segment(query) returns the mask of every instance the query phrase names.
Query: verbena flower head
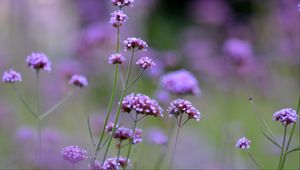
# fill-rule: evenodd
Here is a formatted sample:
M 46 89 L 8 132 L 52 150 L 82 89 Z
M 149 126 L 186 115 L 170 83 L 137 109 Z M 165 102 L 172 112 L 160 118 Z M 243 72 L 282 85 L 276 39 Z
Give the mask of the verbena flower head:
M 183 95 L 187 94 L 191 94 L 195 95 L 200 93 L 200 89 L 197 80 L 193 74 L 186 70 L 179 70 L 167 74 L 162 77 L 160 81 L 161 86 L 168 91 L 175 94 L 179 94 Z
M 114 156 L 113 158 L 108 158 L 103 164 L 101 169 L 104 170 L 116 170 L 120 168 L 119 163 L 118 165 L 117 160 Z
M 90 170 L 101 170 L 101 165 L 99 161 L 95 160 L 93 164 L 88 166 L 90 167 Z
M 105 128 L 105 132 L 110 133 L 112 133 L 114 127 L 114 123 L 113 122 L 109 122 L 106 126 Z M 117 124 L 116 127 L 117 128 L 120 126 Z
M 291 108 L 285 108 L 283 109 L 282 109 L 278 111 L 273 114 L 273 120 L 278 121 L 279 121 L 285 126 L 291 125 L 295 123 L 296 123 L 298 116 L 296 112 L 297 111 Z
M 111 13 L 110 23 L 115 27 L 119 27 L 123 25 L 127 20 L 128 18 L 126 14 L 121 10 L 116 10 L 118 11 L 113 11 L 115 12 Z
M 41 53 L 32 53 L 29 57 L 28 55 L 26 60 L 28 67 L 29 67 L 33 69 L 38 71 L 42 69 L 43 70 L 49 72 L 51 71 L 51 63 L 47 56 L 45 54 Z
M 83 149 L 82 149 L 78 146 L 71 145 L 66 147 L 61 150 L 61 155 L 62 153 L 63 158 L 71 163 L 77 163 L 83 160 L 88 158 L 87 155 L 87 151 Z
M 153 130 L 150 130 L 147 136 L 147 139 L 150 143 L 158 145 L 166 145 L 168 141 L 168 139 L 167 135 L 160 130 L 156 129 L 151 129 Z
M 134 1 L 135 0 L 111 0 L 113 5 L 120 7 L 129 6 L 131 6 Z
M 148 68 L 151 68 L 156 65 L 155 63 L 151 58 L 147 57 L 143 57 L 139 59 L 136 63 L 136 64 L 142 68 L 144 70 Z
M 142 136 L 142 132 L 144 131 L 140 130 L 142 129 L 136 128 L 134 133 L 132 143 L 135 144 L 141 143 L 143 141 Z
M 118 160 L 118 163 L 121 168 L 131 167 L 129 166 L 131 166 L 131 162 L 129 158 L 128 161 L 127 160 L 127 158 L 125 157 L 120 156 Z M 117 157 L 114 158 L 117 160 Z M 127 162 L 127 164 L 125 163 Z
M 132 136 L 132 130 L 124 127 L 120 127 L 116 129 L 113 135 L 114 138 L 121 140 L 126 140 L 131 138 Z
M 151 115 L 156 117 L 157 116 L 163 117 L 163 110 L 155 100 L 143 94 L 137 94 L 133 93 L 125 97 L 121 104 L 122 104 L 122 111 L 125 112 L 130 113 L 132 110 L 139 114 Z
M 173 116 L 177 117 L 182 114 L 187 114 L 189 119 L 197 119 L 195 120 L 200 121 L 201 115 L 200 111 L 195 108 L 192 104 L 192 103 L 186 100 L 181 99 L 177 99 L 172 102 L 171 103 L 168 109 L 168 111 L 171 118 Z
M 10 70 L 4 72 L 2 78 L 2 82 L 7 83 L 12 83 L 21 82 L 22 80 L 21 74 L 12 69 L 8 69 Z
M 118 53 L 116 53 L 112 54 L 109 58 L 109 64 L 122 64 L 126 59 L 122 54 Z
M 245 149 L 249 149 L 250 147 L 250 143 L 252 142 L 245 137 L 243 137 L 239 139 L 236 144 L 236 147 L 244 150 Z
M 125 50 L 146 50 L 148 47 L 147 43 L 140 38 L 139 38 L 132 37 L 128 38 L 125 40 L 124 41 L 125 46 Z
M 71 84 L 77 87 L 81 87 L 80 88 L 84 87 L 88 85 L 88 81 L 87 81 L 86 77 L 85 77 L 81 75 L 76 74 L 72 76 L 69 82 L 69 84 Z

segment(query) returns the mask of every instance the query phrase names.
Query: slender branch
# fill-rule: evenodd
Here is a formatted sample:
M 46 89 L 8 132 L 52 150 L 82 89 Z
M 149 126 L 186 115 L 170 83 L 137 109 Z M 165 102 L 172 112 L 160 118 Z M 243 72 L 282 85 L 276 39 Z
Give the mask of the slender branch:
M 180 126 L 180 128 L 184 126 L 190 119 L 191 118 L 187 118 Z
M 127 157 L 126 162 L 126 164 L 124 165 L 127 165 L 128 163 L 128 162 L 130 155 L 132 146 L 134 142 L 134 137 L 137 124 L 138 120 L 138 113 L 136 113 L 136 115 L 133 128 L 132 131 L 133 132 L 132 135 L 131 140 L 127 154 L 126 159 Z M 125 170 L 126 168 L 126 166 L 123 166 L 125 167 L 123 169 Z
M 137 122 L 141 121 L 141 120 L 147 116 L 148 115 L 144 115 L 138 119 L 137 118 Z
M 120 153 L 121 151 L 122 141 L 121 139 L 118 145 L 118 149 L 117 158 L 117 162 L 119 162 Z
M 93 146 L 97 146 L 96 145 L 94 141 L 91 129 L 90 122 L 90 117 L 89 114 L 87 118 L 88 128 L 89 134 L 91 141 L 93 145 Z
M 247 150 L 247 152 L 250 158 L 254 163 L 257 167 L 258 168 L 261 170 L 262 169 L 260 165 L 258 163 L 254 158 L 251 153 Z
M 175 143 L 172 154 L 171 157 L 172 155 L 169 167 L 170 170 L 172 169 L 172 167 L 175 155 L 177 147 L 178 140 L 180 131 L 180 127 L 178 126 L 177 125 L 177 129 Z
M 283 156 L 285 146 L 286 134 L 287 128 L 285 125 L 284 130 L 284 137 L 283 138 L 281 151 L 279 163 L 278 168 L 280 170 L 281 168 L 281 167 Z
M 142 76 L 145 71 L 145 69 L 142 69 L 142 70 L 138 76 L 133 82 L 128 85 L 127 89 L 128 89 L 138 81 Z
M 37 119 L 38 123 L 38 156 L 37 160 L 41 160 L 41 162 L 43 162 L 42 151 L 42 134 L 41 119 L 39 119 L 41 118 Z M 39 70 L 37 70 L 36 73 L 36 92 L 37 108 L 37 115 L 39 116 L 41 115 L 40 100 L 40 89 Z

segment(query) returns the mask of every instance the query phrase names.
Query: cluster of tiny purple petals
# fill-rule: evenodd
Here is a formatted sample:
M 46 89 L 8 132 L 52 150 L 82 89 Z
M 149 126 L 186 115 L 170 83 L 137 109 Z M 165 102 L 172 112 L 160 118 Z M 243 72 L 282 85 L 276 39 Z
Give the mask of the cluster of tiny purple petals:
M 296 122 L 298 117 L 295 110 L 291 108 L 286 108 L 282 109 L 278 111 L 273 114 L 273 120 L 278 121 L 279 121 L 285 126 L 291 125 L 295 123 Z
M 195 108 L 192 104 L 192 103 L 186 100 L 181 99 L 177 99 L 172 102 L 171 103 L 168 109 L 168 111 L 170 115 L 170 117 L 174 116 L 176 117 L 180 115 L 181 114 L 187 114 L 190 119 L 197 119 L 195 120 L 200 121 L 201 115 L 200 111 Z
M 81 87 L 80 88 L 84 87 L 88 85 L 88 81 L 87 81 L 86 77 L 85 77 L 81 75 L 76 74 L 72 76 L 69 82 L 69 84 L 71 84 L 77 87 Z
M 188 71 L 184 70 L 179 70 L 167 74 L 162 77 L 160 83 L 163 88 L 170 92 L 177 94 L 183 94 L 181 95 L 187 94 L 191 94 L 195 95 L 200 93 L 200 89 L 198 83 L 198 82 L 194 75 Z
M 136 64 L 142 68 L 144 70 L 148 68 L 151 68 L 156 65 L 155 63 L 151 58 L 147 57 L 143 57 L 139 59 L 136 63 Z
M 132 166 L 131 165 L 131 162 L 129 158 L 127 162 L 127 158 L 126 157 L 122 157 L 120 156 L 118 160 L 118 162 L 119 166 L 123 168 L 128 167 Z M 114 158 L 117 159 L 117 157 Z
M 105 128 L 105 132 L 110 133 L 112 133 L 114 127 L 114 123 L 113 122 L 109 122 L 106 126 Z M 117 129 L 119 125 L 116 125 L 116 127 Z
M 61 150 L 61 155 L 62 153 L 63 158 L 71 163 L 76 163 L 81 161 L 87 158 L 87 151 L 83 149 L 82 149 L 78 146 L 71 145 L 66 147 Z
M 163 110 L 155 100 L 143 94 L 137 94 L 133 93 L 127 96 L 126 96 L 122 102 L 122 111 L 130 113 L 133 109 L 136 113 L 140 114 L 151 115 L 156 117 L 157 116 L 163 117 Z
M 126 140 L 131 138 L 132 136 L 132 130 L 124 127 L 120 127 L 116 129 L 113 135 L 114 138 L 121 140 Z
M 123 25 L 127 20 L 128 18 L 126 14 L 121 10 L 116 10 L 118 11 L 113 11 L 115 12 L 111 13 L 110 23 L 115 27 L 119 27 Z
M 93 164 L 88 166 L 91 168 L 89 169 L 94 170 L 101 170 L 101 165 L 99 161 L 95 160 Z
M 127 6 L 131 6 L 134 1 L 135 0 L 111 0 L 113 5 L 120 7 Z
M 110 158 L 109 158 L 106 160 L 105 161 L 103 164 L 101 169 L 104 170 L 116 170 L 120 168 L 119 164 L 117 163 L 117 159 L 114 157 Z
M 140 38 L 130 37 L 131 38 L 126 38 L 128 39 L 124 40 L 125 48 L 125 50 L 136 50 L 134 49 L 142 50 L 146 50 L 148 47 L 147 43 Z
M 51 63 L 47 56 L 45 54 L 41 53 L 32 53 L 31 55 L 27 57 L 26 61 L 28 66 L 29 67 L 35 70 L 39 70 L 41 69 L 46 71 L 49 72 L 51 71 Z
M 141 143 L 143 141 L 142 136 L 142 132 L 144 131 L 140 130 L 142 129 L 136 128 L 134 133 L 132 143 L 135 144 Z
M 2 78 L 2 82 L 7 83 L 12 83 L 21 82 L 22 80 L 21 74 L 12 69 L 8 69 L 10 70 L 4 72 Z
M 122 54 L 118 53 L 116 53 L 112 54 L 109 58 L 109 64 L 122 64 L 126 59 Z
M 245 137 L 243 137 L 239 139 L 236 144 L 236 147 L 244 150 L 245 149 L 249 149 L 250 147 L 250 143 L 252 142 Z

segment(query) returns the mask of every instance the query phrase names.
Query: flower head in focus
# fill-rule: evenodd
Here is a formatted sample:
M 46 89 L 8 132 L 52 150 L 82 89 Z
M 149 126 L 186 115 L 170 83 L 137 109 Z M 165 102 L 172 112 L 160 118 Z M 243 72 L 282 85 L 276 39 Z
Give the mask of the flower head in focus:
M 200 121 L 201 115 L 200 111 L 195 108 L 192 104 L 192 103 L 186 100 L 181 99 L 177 99 L 173 101 L 168 108 L 168 112 L 170 116 L 170 117 L 175 116 L 176 118 L 182 114 L 187 114 L 189 119 L 197 119 L 195 120 Z
M 125 50 L 131 51 L 129 50 L 146 50 L 148 47 L 147 43 L 140 38 L 130 37 L 131 38 L 126 38 L 128 39 L 124 40 L 125 48 Z
M 273 120 L 281 122 L 284 126 L 292 125 L 292 124 L 296 123 L 298 116 L 296 113 L 296 110 L 295 110 L 291 108 L 285 108 L 283 109 L 282 109 L 278 111 L 273 114 Z
M 113 11 L 115 12 L 111 13 L 110 23 L 115 27 L 119 27 L 123 25 L 125 22 L 126 24 L 126 22 L 128 18 L 126 14 L 121 10 L 116 10 L 118 11 Z
M 125 6 L 131 6 L 133 4 L 134 0 L 111 0 L 112 4 L 116 6 L 121 7 L 121 8 Z
M 32 53 L 29 57 L 28 55 L 26 60 L 28 67 L 29 67 L 37 71 L 42 70 L 49 72 L 51 71 L 51 63 L 50 61 L 46 55 L 42 53 Z
M 155 63 L 151 58 L 147 57 L 143 57 L 139 59 L 136 63 L 139 67 L 140 65 L 140 68 L 144 70 L 148 68 L 151 68 L 156 65 Z
M 245 137 L 243 137 L 239 139 L 238 140 L 236 144 L 236 147 L 244 150 L 245 149 L 249 149 L 250 147 L 250 143 L 252 142 Z

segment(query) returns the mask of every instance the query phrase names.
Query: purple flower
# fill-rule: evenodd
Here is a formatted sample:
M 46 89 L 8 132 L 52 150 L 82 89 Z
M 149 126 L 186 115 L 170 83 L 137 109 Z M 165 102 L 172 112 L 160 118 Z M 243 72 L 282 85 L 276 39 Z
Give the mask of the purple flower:
M 290 108 L 285 108 L 283 109 L 282 109 L 278 111 L 273 114 L 273 120 L 278 121 L 279 121 L 285 126 L 291 125 L 295 123 L 296 123 L 298 117 L 296 111 L 294 109 Z
M 139 59 L 136 63 L 138 65 L 144 70 L 148 68 L 151 68 L 156 65 L 152 59 L 148 57 L 143 57 Z
M 299 1 L 297 6 L 298 8 L 299 13 L 300 11 L 300 2 Z
M 127 6 L 131 6 L 131 4 L 135 1 L 133 0 L 111 0 L 113 5 L 121 7 Z
M 127 20 L 128 18 L 126 14 L 121 10 L 116 10 L 118 11 L 113 11 L 115 12 L 111 13 L 110 23 L 115 27 L 119 27 L 123 25 Z
M 114 156 L 113 158 L 108 158 L 103 164 L 101 169 L 104 170 L 115 170 L 119 169 L 119 163 L 118 165 L 117 160 Z
M 124 127 L 120 127 L 116 129 L 113 135 L 113 137 L 122 141 L 122 140 L 126 140 L 131 138 L 132 136 L 132 130 Z
M 195 120 L 200 121 L 201 115 L 200 111 L 195 108 L 192 104 L 192 103 L 186 100 L 181 99 L 177 99 L 172 102 L 171 103 L 168 109 L 168 111 L 170 115 L 170 117 L 175 116 L 176 118 L 180 115 L 183 114 L 187 114 L 189 119 L 197 119 Z
M 63 158 L 71 163 L 77 163 L 83 160 L 88 158 L 87 155 L 87 151 L 83 149 L 82 149 L 78 146 L 71 145 L 66 147 L 61 150 L 61 155 L 62 153 Z
M 142 129 L 136 128 L 134 133 L 132 143 L 135 144 L 141 143 L 143 141 L 142 136 L 142 132 L 144 131 L 140 130 Z
M 72 76 L 69 82 L 69 84 L 72 84 L 73 85 L 81 88 L 86 86 L 88 85 L 88 81 L 87 80 L 84 76 L 76 74 Z
M 90 167 L 90 170 L 101 170 L 101 165 L 99 161 L 95 160 L 93 164 L 88 166 Z
M 127 160 L 127 158 L 126 157 L 122 157 L 120 156 L 118 160 L 118 163 L 121 168 L 125 168 L 129 166 L 131 166 L 131 162 L 129 158 L 128 161 Z M 114 158 L 117 159 L 117 157 Z M 127 164 L 125 163 L 127 162 Z
M 124 41 L 125 46 L 125 50 L 136 50 L 134 49 L 142 50 L 146 50 L 148 47 L 147 43 L 141 39 L 139 38 L 132 37 L 128 38 L 125 40 Z
M 160 81 L 161 86 L 168 91 L 169 91 L 175 94 L 183 94 L 181 95 L 188 94 L 194 94 L 192 95 L 198 94 L 200 93 L 200 89 L 198 83 L 198 82 L 194 75 L 188 71 L 184 70 L 179 70 L 167 74 L 162 77 Z
M 245 137 L 243 137 L 239 139 L 236 144 L 236 147 L 244 150 L 245 149 L 249 149 L 250 147 L 250 143 L 252 142 Z
M 160 130 L 156 129 L 152 129 L 148 132 L 147 139 L 148 141 L 153 144 L 160 145 L 166 145 L 168 141 L 168 139 L 167 135 Z
M 12 69 L 8 69 L 10 70 L 4 72 L 2 78 L 2 82 L 7 83 L 12 83 L 21 82 L 22 80 L 21 74 Z
M 154 117 L 158 116 L 163 117 L 163 111 L 162 109 L 156 101 L 143 94 L 137 94 L 133 93 L 127 96 L 126 96 L 122 102 L 122 111 L 125 112 L 129 113 L 133 110 L 138 114 L 142 114 L 156 116 Z
M 127 59 L 119 53 L 114 53 L 116 54 L 112 54 L 109 58 L 109 64 L 121 64 Z
M 110 133 L 112 133 L 114 127 L 114 123 L 113 122 L 109 122 L 106 126 L 105 128 L 105 132 Z M 116 127 L 117 128 L 120 126 L 117 124 Z
M 41 69 L 45 71 L 50 72 L 51 70 L 51 63 L 47 56 L 45 54 L 41 53 L 32 53 L 31 55 L 27 57 L 26 61 L 28 66 L 29 67 L 35 70 L 39 71 Z

